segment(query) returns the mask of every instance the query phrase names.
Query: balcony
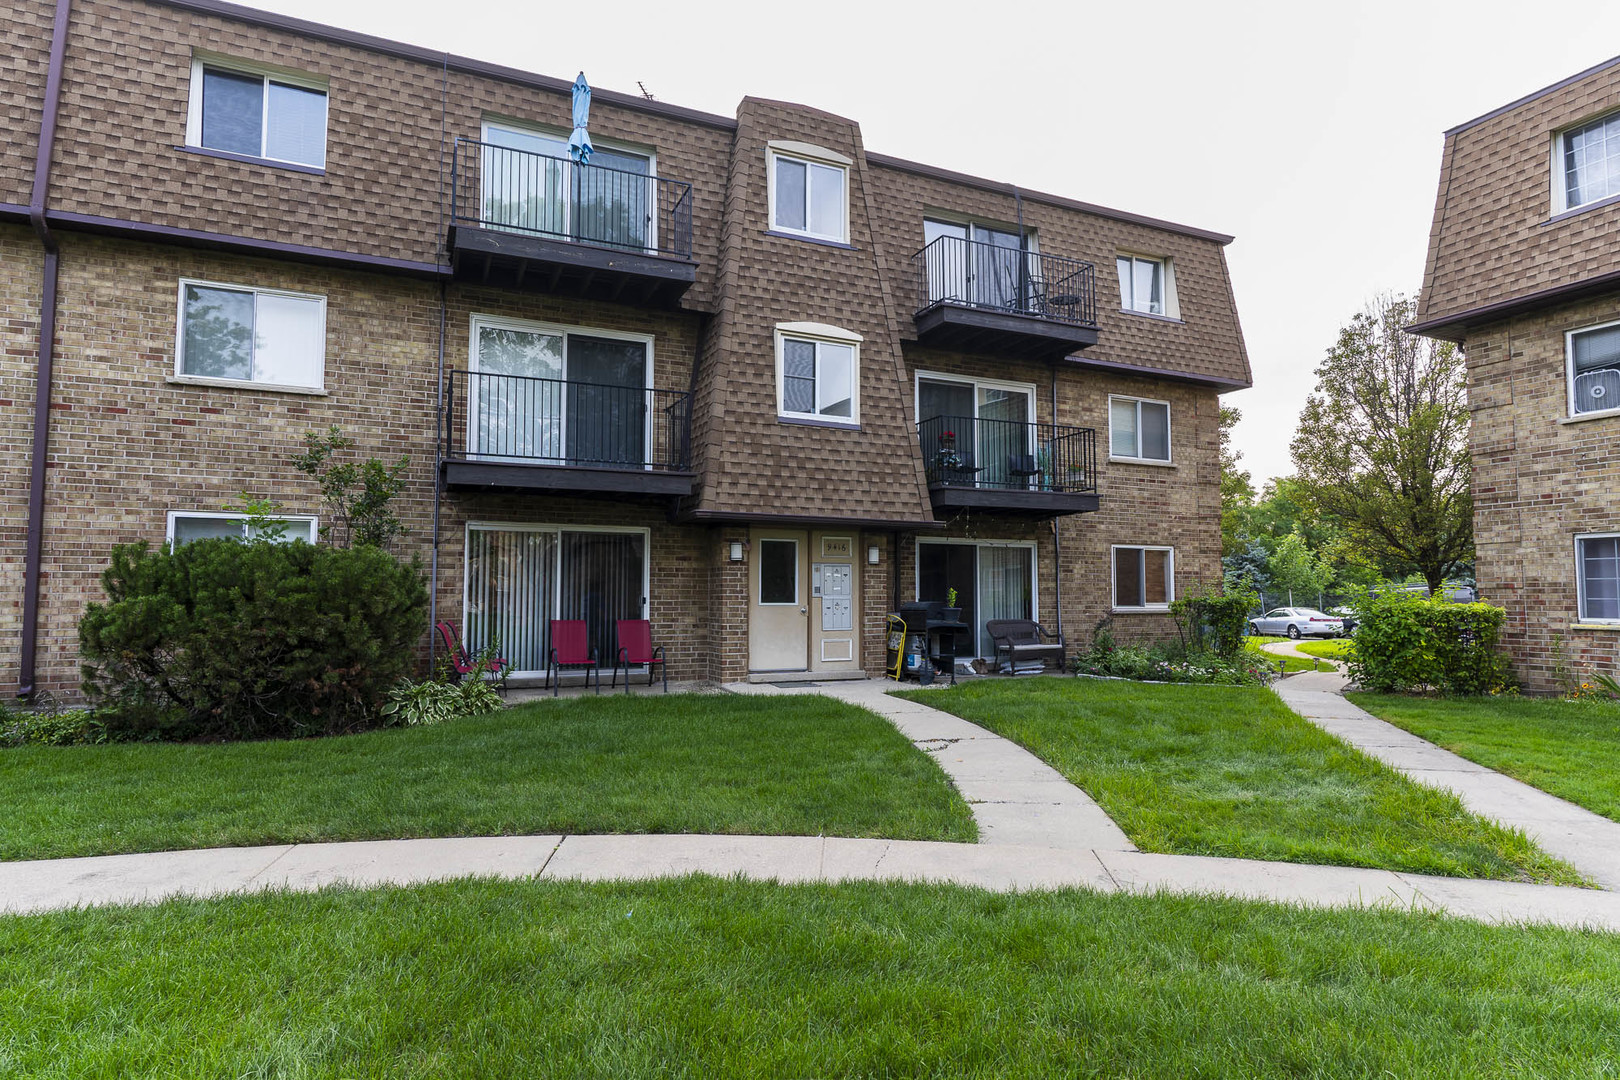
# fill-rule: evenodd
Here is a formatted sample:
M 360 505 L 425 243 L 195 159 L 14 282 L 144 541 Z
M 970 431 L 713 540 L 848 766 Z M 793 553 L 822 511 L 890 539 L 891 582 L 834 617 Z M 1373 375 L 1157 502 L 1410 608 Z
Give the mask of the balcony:
M 917 424 L 933 508 L 937 517 L 968 509 L 1040 517 L 1052 517 L 1098 510 L 1095 430 L 1064 425 L 1029 423 L 958 416 L 934 416 Z
M 1040 360 L 1059 358 L 1097 343 L 1094 265 L 1087 262 L 945 235 L 934 240 L 911 258 L 923 304 L 914 315 L 918 338 L 924 344 L 952 350 Z
M 683 392 L 460 370 L 446 373 L 438 430 L 440 468 L 450 487 L 621 495 L 689 495 L 696 477 L 690 466 L 691 395 Z
M 569 159 L 458 137 L 453 151 L 450 252 L 457 279 L 653 307 L 674 308 L 695 279 L 696 264 L 692 259 L 692 189 L 689 183 L 614 168 L 579 164 Z

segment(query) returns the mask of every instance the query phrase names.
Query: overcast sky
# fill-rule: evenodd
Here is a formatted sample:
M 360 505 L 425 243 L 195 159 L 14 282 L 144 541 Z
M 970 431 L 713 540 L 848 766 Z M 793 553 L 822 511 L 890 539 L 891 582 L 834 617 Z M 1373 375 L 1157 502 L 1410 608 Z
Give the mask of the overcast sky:
M 1236 441 L 1257 481 L 1291 472 L 1288 444 L 1318 360 L 1344 322 L 1377 292 L 1418 290 L 1437 183 L 1442 131 L 1620 52 L 1620 3 L 1576 0 L 1545 6 L 1525 0 L 1222 4 L 1161 0 L 1151 3 L 886 3 L 880 0 L 711 4 L 690 0 L 553 0 L 521 4 L 503 0 L 247 0 L 255 6 L 568 79 L 582 69 L 594 86 L 635 93 L 638 81 L 661 100 L 730 116 L 745 94 L 802 102 L 858 120 L 868 149 L 1236 235 L 1227 252 L 1256 385 L 1224 399 L 1245 412 Z

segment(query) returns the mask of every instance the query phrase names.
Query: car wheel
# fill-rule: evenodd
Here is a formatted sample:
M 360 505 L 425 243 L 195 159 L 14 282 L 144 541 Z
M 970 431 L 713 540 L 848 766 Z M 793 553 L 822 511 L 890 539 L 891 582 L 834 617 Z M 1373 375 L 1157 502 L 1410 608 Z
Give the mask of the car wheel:
M 1298 626 L 1290 625 L 1287 629 L 1287 636 L 1293 640 L 1299 640 L 1302 636 Z
M 1257 624 L 1252 621 L 1249 625 L 1250 634 L 1254 636 L 1260 636 L 1261 632 Z

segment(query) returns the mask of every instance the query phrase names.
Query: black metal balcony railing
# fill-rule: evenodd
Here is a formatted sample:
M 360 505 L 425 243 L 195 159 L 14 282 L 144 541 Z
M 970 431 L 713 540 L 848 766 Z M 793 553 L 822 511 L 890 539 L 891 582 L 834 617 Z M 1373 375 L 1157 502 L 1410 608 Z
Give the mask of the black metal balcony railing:
M 687 471 L 690 467 L 691 395 L 684 392 L 458 370 L 447 372 L 438 435 L 442 459 L 603 469 Z
M 949 236 L 936 239 L 914 255 L 912 260 L 922 299 L 920 311 L 942 304 L 1029 316 L 1087 327 L 1096 325 L 1095 265 L 1083 261 Z
M 691 258 L 692 248 L 692 189 L 689 183 L 608 167 L 576 163 L 569 158 L 510 148 L 459 136 L 452 154 L 452 218 L 455 223 L 523 233 L 620 250 Z
M 1047 423 L 1030 423 L 959 416 L 934 416 L 918 423 L 919 438 L 930 486 L 1061 493 L 1094 493 L 1097 489 L 1095 430 Z

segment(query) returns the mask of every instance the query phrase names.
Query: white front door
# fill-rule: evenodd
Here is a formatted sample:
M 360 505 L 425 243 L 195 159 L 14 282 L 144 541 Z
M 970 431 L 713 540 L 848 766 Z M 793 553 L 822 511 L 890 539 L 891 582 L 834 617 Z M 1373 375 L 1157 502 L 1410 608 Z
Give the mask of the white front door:
M 791 672 L 807 670 L 809 659 L 809 602 L 808 533 L 776 530 L 754 530 L 751 535 L 749 638 L 750 643 L 749 668 L 756 672 Z

